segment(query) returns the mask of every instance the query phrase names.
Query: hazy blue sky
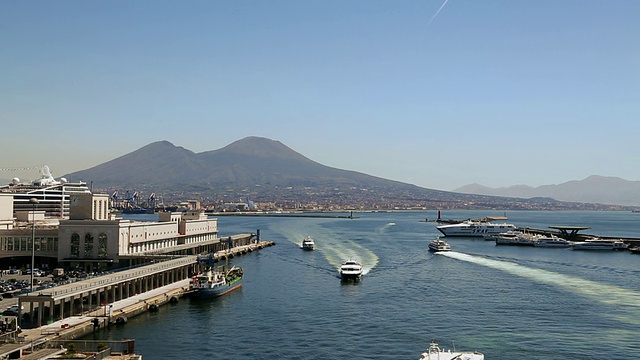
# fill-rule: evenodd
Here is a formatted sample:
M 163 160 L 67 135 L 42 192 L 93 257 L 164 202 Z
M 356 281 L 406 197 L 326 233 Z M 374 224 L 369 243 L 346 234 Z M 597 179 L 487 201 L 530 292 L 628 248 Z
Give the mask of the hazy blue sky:
M 37 169 L 26 173 L 6 169 L 48 164 L 55 176 L 92 167 L 162 139 L 196 152 L 218 149 L 247 136 L 259 136 L 277 140 L 320 164 L 447 191 L 472 182 L 494 187 L 521 184 L 536 186 L 578 180 L 594 174 L 640 181 L 640 1 L 550 0 L 449 0 L 434 19 L 444 0 L 388 1 L 155 1 L 0 1 L 0 64 L 1 178 L 38 176 Z

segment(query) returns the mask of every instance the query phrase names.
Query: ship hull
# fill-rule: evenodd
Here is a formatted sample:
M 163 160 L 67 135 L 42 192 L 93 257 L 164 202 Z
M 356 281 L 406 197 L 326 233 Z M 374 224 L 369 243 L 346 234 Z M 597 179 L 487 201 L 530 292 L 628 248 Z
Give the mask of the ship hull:
M 234 283 L 230 285 L 225 285 L 213 288 L 200 289 L 196 289 L 189 293 L 189 296 L 196 299 L 213 298 L 219 297 L 230 293 L 241 288 L 242 286 L 242 280 Z

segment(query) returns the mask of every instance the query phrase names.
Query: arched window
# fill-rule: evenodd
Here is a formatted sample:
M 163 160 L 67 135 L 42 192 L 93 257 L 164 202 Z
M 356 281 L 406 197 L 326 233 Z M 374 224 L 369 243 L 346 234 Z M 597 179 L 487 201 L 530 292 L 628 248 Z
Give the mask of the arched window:
M 70 256 L 73 258 L 78 258 L 80 255 L 80 237 L 77 233 L 73 233 L 71 236 L 71 240 L 70 249 L 71 251 Z
M 84 258 L 91 258 L 93 257 L 94 239 L 92 234 L 88 232 L 85 236 L 84 247 Z
M 99 236 L 98 251 L 98 258 L 106 258 L 107 256 L 107 235 L 103 233 L 102 232 Z

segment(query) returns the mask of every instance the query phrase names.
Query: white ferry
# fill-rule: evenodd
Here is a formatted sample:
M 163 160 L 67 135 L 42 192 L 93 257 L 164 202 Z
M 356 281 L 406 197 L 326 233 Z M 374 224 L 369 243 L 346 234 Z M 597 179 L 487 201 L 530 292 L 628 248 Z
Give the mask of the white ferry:
M 315 249 L 315 244 L 314 240 L 310 236 L 306 236 L 303 240 L 301 246 L 302 249 L 311 251 Z
M 622 250 L 627 249 L 628 246 L 629 245 L 620 240 L 614 239 L 608 239 L 595 238 L 591 239 L 588 239 L 584 241 L 571 243 L 572 250 Z
M 505 223 L 496 223 L 481 221 L 475 221 L 471 220 L 455 224 L 442 225 L 436 227 L 444 236 L 459 237 L 484 237 L 490 235 L 496 235 L 500 233 L 517 230 L 516 225 Z
M 571 246 L 571 242 L 569 241 L 554 235 L 547 236 L 542 236 L 537 238 L 533 245 L 533 246 L 538 247 L 546 247 L 565 248 Z
M 347 281 L 351 280 L 355 281 L 359 281 L 361 277 L 363 272 L 363 268 L 361 264 L 354 260 L 350 259 L 344 262 L 343 262 L 340 268 L 340 274 L 343 281 Z
M 451 251 L 451 248 L 449 244 L 438 237 L 434 240 L 429 243 L 428 247 L 429 251 L 435 252 L 446 251 Z
M 520 231 L 506 231 L 508 232 L 498 234 L 493 236 L 495 240 L 496 245 L 506 245 L 529 246 L 534 246 L 536 241 L 541 236 L 534 234 L 528 233 Z

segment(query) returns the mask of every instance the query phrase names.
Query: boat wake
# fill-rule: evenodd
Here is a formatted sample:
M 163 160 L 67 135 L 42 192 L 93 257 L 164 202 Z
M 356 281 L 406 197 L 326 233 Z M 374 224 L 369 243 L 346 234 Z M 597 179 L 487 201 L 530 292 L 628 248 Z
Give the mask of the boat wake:
M 521 277 L 530 279 L 537 282 L 552 285 L 603 303 L 636 309 L 640 309 L 640 293 L 622 288 L 555 272 L 523 266 L 516 263 L 500 260 L 496 260 L 452 251 L 437 253 L 439 255 L 484 266 L 506 272 Z
M 287 223 L 287 228 L 278 229 L 281 234 L 290 242 L 300 247 L 303 238 L 308 235 L 314 238 L 316 247 L 315 253 L 320 253 L 337 272 L 343 262 L 350 259 L 355 260 L 362 264 L 363 268 L 363 275 L 369 273 L 378 263 L 378 257 L 371 251 L 353 240 L 346 239 L 339 234 L 333 232 L 317 224 L 297 222 L 298 223 Z
M 351 259 L 357 261 L 363 265 L 363 275 L 368 274 L 378 263 L 378 258 L 374 253 L 352 240 L 346 240 L 335 240 L 323 253 L 327 261 L 338 271 L 342 263 L 346 260 Z

